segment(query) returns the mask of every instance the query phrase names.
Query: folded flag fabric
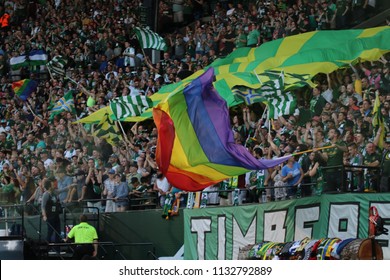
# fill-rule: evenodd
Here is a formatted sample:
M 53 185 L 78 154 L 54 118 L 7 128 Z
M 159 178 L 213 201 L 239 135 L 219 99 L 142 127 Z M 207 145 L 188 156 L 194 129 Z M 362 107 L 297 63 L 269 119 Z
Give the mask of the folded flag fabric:
M 120 133 L 118 128 L 114 122 L 110 117 L 108 113 L 105 113 L 99 123 L 94 127 L 94 131 L 93 135 L 99 138 L 105 139 L 109 144 L 114 145 L 115 145 L 122 140 L 122 137 Z
M 116 98 L 111 101 L 110 106 L 113 113 L 113 120 L 123 120 L 129 117 L 139 116 L 147 109 L 153 107 L 153 103 L 151 99 L 145 96 L 138 95 L 136 96 L 125 96 Z
M 53 59 L 49 61 L 46 65 L 48 69 L 52 76 L 54 73 L 54 75 L 65 76 L 65 68 L 67 64 L 67 59 L 59 55 L 54 57 L 53 58 Z
M 69 90 L 62 98 L 60 98 L 51 110 L 50 118 L 49 119 L 50 121 L 54 119 L 55 116 L 60 114 L 65 111 L 67 112 L 76 113 L 74 105 L 73 90 Z
M 12 83 L 12 88 L 16 96 L 17 95 L 22 101 L 26 101 L 31 94 L 36 90 L 38 86 L 38 82 L 34 80 L 27 79 L 23 79 L 25 80 L 22 80 L 15 82 Z
M 269 114 L 269 118 L 272 119 L 278 119 L 279 116 L 288 115 L 294 114 L 296 110 L 297 106 L 297 102 L 295 97 L 291 92 L 287 92 L 280 95 L 267 97 L 268 100 L 264 102 L 268 105 Z
M 10 58 L 10 66 L 12 70 L 17 70 L 23 67 L 29 67 L 34 66 L 45 65 L 47 62 L 48 57 L 44 50 L 33 50 L 27 55 L 22 55 Z
M 135 33 L 140 43 L 140 46 L 145 49 L 148 48 L 165 51 L 167 50 L 167 45 L 164 39 L 156 33 L 146 28 L 142 28 L 136 27 L 135 29 Z
M 158 139 L 156 155 L 156 162 L 171 184 L 180 189 L 190 191 L 198 191 L 230 177 L 246 173 L 251 170 L 266 169 L 277 165 L 287 160 L 290 156 L 269 160 L 257 160 L 243 145 L 235 144 L 227 105 L 212 85 L 214 69 L 210 68 L 181 91 L 173 94 L 153 108 L 153 117 L 158 130 Z
M 29 65 L 32 66 L 37 66 L 44 65 L 47 63 L 48 57 L 44 50 L 34 50 L 29 53 Z
M 18 56 L 10 58 L 10 66 L 12 70 L 17 70 L 23 67 L 28 67 L 29 65 L 29 64 L 26 58 L 26 55 L 20 55 L 22 56 Z
M 277 119 L 280 116 L 284 115 L 293 114 L 296 108 L 297 103 L 295 96 L 289 92 L 283 93 L 284 85 L 284 72 L 281 73 L 269 73 L 271 77 L 273 74 L 275 78 L 273 78 L 259 88 L 255 89 L 247 87 L 239 86 L 233 88 L 233 95 L 237 98 L 242 100 L 249 105 L 258 102 L 264 103 L 268 105 L 269 118 Z

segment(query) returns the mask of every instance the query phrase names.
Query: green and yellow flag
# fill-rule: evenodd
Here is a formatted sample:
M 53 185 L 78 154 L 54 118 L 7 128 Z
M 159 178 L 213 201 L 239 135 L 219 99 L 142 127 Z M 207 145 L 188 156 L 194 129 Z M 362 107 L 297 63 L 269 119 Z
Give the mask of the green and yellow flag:
M 257 89 L 261 86 L 253 74 L 261 75 L 267 71 L 277 71 L 297 75 L 304 75 L 308 82 L 319 73 L 330 73 L 342 67 L 347 67 L 356 60 L 365 61 L 376 61 L 384 54 L 390 51 L 390 27 L 383 26 L 374 28 L 330 31 L 326 30 L 309 32 L 268 42 L 256 48 L 239 48 L 223 59 L 218 59 L 204 69 L 196 72 L 187 78 L 177 83 L 162 87 L 158 92 L 151 96 L 154 107 L 171 95 L 180 92 L 195 79 L 201 75 L 210 67 L 214 68 L 215 76 L 214 86 L 229 107 L 235 106 L 243 102 L 236 99 L 232 93 L 232 88 L 236 86 L 245 86 Z M 125 120 L 134 122 L 144 120 L 152 117 L 152 109 L 148 109 L 139 116 L 135 117 L 130 117 Z M 290 84 L 286 79 L 286 84 Z M 267 81 L 265 77 L 263 82 Z
M 122 136 L 117 126 L 114 121 L 110 118 L 109 114 L 106 112 L 102 117 L 99 123 L 95 126 L 94 130 L 93 135 L 99 138 L 106 139 L 106 140 L 109 144 L 114 145 L 118 144 L 122 139 Z

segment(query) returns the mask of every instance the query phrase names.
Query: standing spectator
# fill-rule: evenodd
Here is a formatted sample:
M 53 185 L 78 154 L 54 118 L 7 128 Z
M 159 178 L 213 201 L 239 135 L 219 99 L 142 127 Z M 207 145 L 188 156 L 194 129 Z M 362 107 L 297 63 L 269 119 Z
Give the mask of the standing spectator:
M 364 156 L 363 157 L 363 165 L 370 167 L 379 167 L 381 162 L 381 157 L 377 151 L 376 150 L 376 146 L 371 142 L 370 142 L 366 144 L 366 152 Z M 365 180 L 364 185 L 364 192 L 373 192 L 377 191 L 379 175 L 379 169 L 376 169 L 368 168 L 364 170 L 364 176 Z
M 130 66 L 132 70 L 134 69 L 135 65 L 135 49 L 131 46 L 129 42 L 125 42 L 125 48 L 123 52 L 124 57 L 124 66 Z
M 339 29 L 345 29 L 347 22 L 346 24 L 347 18 L 347 14 L 349 10 L 349 5 L 347 2 L 347 0 L 337 0 L 336 3 L 336 28 Z
M 313 115 L 316 116 L 320 116 L 324 107 L 325 107 L 326 102 L 325 98 L 321 95 L 321 90 L 320 86 L 316 86 L 313 90 L 312 92 L 313 96 L 311 100 L 310 101 L 310 110 L 311 110 Z
M 324 175 L 325 179 L 324 193 L 331 192 L 335 192 L 343 184 L 342 180 L 342 176 L 341 167 L 343 164 L 343 156 L 347 149 L 346 145 L 344 141 L 340 140 L 340 131 L 336 128 L 330 128 L 328 134 L 328 138 L 329 142 L 325 146 L 332 146 L 332 148 L 328 148 L 322 153 L 323 157 L 327 163 L 327 167 Z
M 159 203 L 160 207 L 163 208 L 165 204 L 165 202 L 166 196 L 171 186 L 170 185 L 167 179 L 164 175 L 159 169 L 157 172 L 157 176 L 156 180 L 154 184 L 153 191 L 154 189 L 157 193 L 158 191 Z
M 222 53 L 223 56 L 226 56 L 232 52 L 234 48 L 235 44 L 234 45 L 236 35 L 235 34 L 231 25 L 227 25 L 226 30 L 226 31 L 223 41 L 225 46 Z
M 248 34 L 247 37 L 247 46 L 250 47 L 256 47 L 260 45 L 260 39 L 261 39 L 260 35 L 260 31 L 258 30 L 258 26 L 254 23 L 251 24 L 251 29 Z
M 242 27 L 239 27 L 237 30 L 237 35 L 235 39 L 235 46 L 236 50 L 238 48 L 245 47 L 247 44 L 247 37 L 243 31 Z
M 287 183 L 287 197 L 290 199 L 295 198 L 296 193 L 303 178 L 304 173 L 299 163 L 296 161 L 295 156 L 291 156 L 288 160 L 286 165 L 284 165 L 281 171 L 281 174 L 283 182 Z
M 102 179 L 102 175 L 101 171 L 96 169 L 93 158 L 88 159 L 88 174 L 85 181 L 85 184 L 82 189 L 82 193 L 79 201 L 87 200 L 87 205 L 89 213 L 97 213 L 102 207 L 101 200 L 100 202 L 102 189 L 101 190 Z
M 350 191 L 355 191 L 360 192 L 364 189 L 362 189 L 363 185 L 363 173 L 361 168 L 351 168 L 351 172 L 347 172 L 347 177 L 348 183 L 347 190 Z M 362 155 L 358 152 L 358 149 L 356 143 L 352 143 L 348 144 L 348 159 L 349 159 L 346 163 L 347 165 L 354 166 L 359 166 L 363 165 L 363 159 Z
M 128 184 L 127 184 L 125 175 L 115 174 L 115 178 L 114 179 L 116 184 L 114 197 L 113 200 L 115 204 L 116 211 L 121 212 L 125 212 L 129 204 L 128 196 L 129 192 Z
M 389 192 L 390 190 L 390 136 L 388 133 L 385 140 L 385 144 L 384 148 L 382 152 L 381 162 L 380 167 L 381 165 L 380 186 L 380 192 Z
M 115 202 L 113 200 L 116 190 L 116 186 L 115 175 L 116 173 L 114 169 L 112 169 L 108 171 L 108 178 L 103 182 L 104 186 L 103 194 L 107 199 L 106 203 L 105 212 L 116 212 Z
M 321 195 L 323 191 L 323 182 L 324 178 L 323 177 L 322 167 L 324 164 L 324 160 L 323 162 L 322 157 L 319 152 L 311 152 L 309 156 L 309 165 L 308 169 L 304 175 L 306 177 L 310 177 L 310 183 L 314 184 L 311 187 L 312 191 L 312 195 Z
M 71 187 L 73 183 L 73 179 L 69 176 L 65 174 L 65 171 L 62 167 L 55 172 L 59 194 L 59 198 L 61 203 L 66 203 L 68 202 L 70 193 L 69 190 Z
M 42 202 L 41 206 L 43 222 L 44 220 L 47 224 L 47 232 L 46 239 L 48 243 L 52 242 L 59 243 L 60 239 L 61 228 L 60 221 L 60 214 L 62 210 L 59 197 L 57 192 L 55 191 L 55 187 L 52 180 L 48 178 L 44 179 L 43 184 L 45 191 L 42 197 Z
M 28 199 L 26 202 L 28 204 L 33 203 L 33 209 L 32 213 L 34 214 L 38 214 L 41 210 L 41 208 L 42 198 L 45 191 L 43 184 L 44 180 L 47 180 L 45 179 L 39 179 L 37 183 L 37 186 L 34 192 Z

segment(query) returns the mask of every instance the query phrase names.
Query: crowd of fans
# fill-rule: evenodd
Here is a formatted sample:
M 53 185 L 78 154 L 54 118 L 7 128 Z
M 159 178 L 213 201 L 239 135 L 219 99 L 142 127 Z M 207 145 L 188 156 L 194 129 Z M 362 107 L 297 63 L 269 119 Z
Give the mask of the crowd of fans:
M 357 1 L 351 6 L 348 1 L 245 1 L 239 2 L 219 1 L 213 4 L 203 0 L 185 1 L 158 1 L 159 31 L 170 47 L 154 62 L 141 49 L 132 31 L 135 26 L 139 26 L 141 1 L 131 0 L 82 1 L 78 0 L 34 1 L 14 1 L 0 1 L 0 17 L 4 12 L 10 15 L 9 25 L 0 29 L 0 174 L 2 198 L 11 203 L 27 203 L 39 207 L 44 189 L 43 178 L 55 178 L 60 200 L 64 205 L 71 203 L 96 207 L 108 212 L 128 210 L 132 199 L 147 198 L 141 203 L 152 204 L 152 194 L 158 194 L 157 204 L 162 207 L 166 193 L 173 192 L 179 197 L 181 192 L 170 185 L 158 169 L 155 159 L 157 131 L 152 121 L 137 123 L 123 123 L 126 134 L 121 142 L 111 145 L 104 139 L 93 136 L 94 126 L 74 122 L 107 105 L 111 99 L 120 96 L 152 95 L 165 85 L 177 82 L 237 48 L 248 46 L 255 47 L 274 39 L 314 30 L 344 28 L 372 13 L 372 7 Z M 261 202 L 320 194 L 324 192 L 376 190 L 388 191 L 390 171 L 387 155 L 390 137 L 385 139 L 385 147 L 380 147 L 380 138 L 387 133 L 390 106 L 388 57 L 382 57 L 379 62 L 361 63 L 328 75 L 318 75 L 315 89 L 305 88 L 295 91 L 300 103 L 294 115 L 281 117 L 271 122 L 262 117 L 264 109 L 259 104 L 248 107 L 243 106 L 232 109 L 232 127 L 236 143 L 244 145 L 258 158 L 268 158 L 311 149 L 315 150 L 300 157 L 292 157 L 285 165 L 268 170 L 258 171 L 231 179 L 208 189 L 218 191 L 215 195 L 209 194 L 209 203 L 230 204 L 229 189 L 241 188 L 240 202 Z M 73 80 L 49 75 L 45 66 L 10 70 L 10 58 L 26 54 L 35 49 L 45 50 L 50 59 L 59 54 L 68 60 L 66 75 Z M 23 103 L 14 96 L 10 83 L 26 78 L 39 80 L 39 88 Z M 50 107 L 72 88 L 76 93 L 74 97 L 76 113 L 64 112 L 50 121 Z M 376 91 L 380 99 L 380 112 L 385 124 L 379 131 L 372 125 L 374 101 Z M 345 170 L 344 165 L 367 166 L 371 168 Z M 206 22 L 200 19 L 205 16 L 210 16 Z M 330 149 L 320 149 L 332 145 Z

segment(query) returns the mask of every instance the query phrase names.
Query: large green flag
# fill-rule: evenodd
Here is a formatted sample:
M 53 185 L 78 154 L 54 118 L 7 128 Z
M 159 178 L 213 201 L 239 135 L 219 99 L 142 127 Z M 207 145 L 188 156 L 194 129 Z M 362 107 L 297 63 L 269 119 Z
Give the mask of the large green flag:
M 269 70 L 280 71 L 294 75 L 298 74 L 307 76 L 308 81 L 318 73 L 330 73 L 342 67 L 347 67 L 357 59 L 364 61 L 376 61 L 384 54 L 390 51 L 390 26 L 375 27 L 377 28 L 330 31 L 315 31 L 287 37 L 265 43 L 256 48 L 239 48 L 225 58 L 214 61 L 209 67 L 213 67 L 215 72 L 215 80 L 213 85 L 229 107 L 235 106 L 243 102 L 236 99 L 232 93 L 232 88 L 239 85 L 258 88 L 262 85 L 253 77 L 253 73 L 260 75 Z M 184 88 L 208 69 L 198 71 L 180 82 L 162 87 L 158 92 L 151 96 L 154 106 L 165 100 L 169 96 L 178 92 L 182 92 Z M 152 109 L 148 109 L 140 116 L 127 118 L 126 121 L 140 121 L 152 117 Z

